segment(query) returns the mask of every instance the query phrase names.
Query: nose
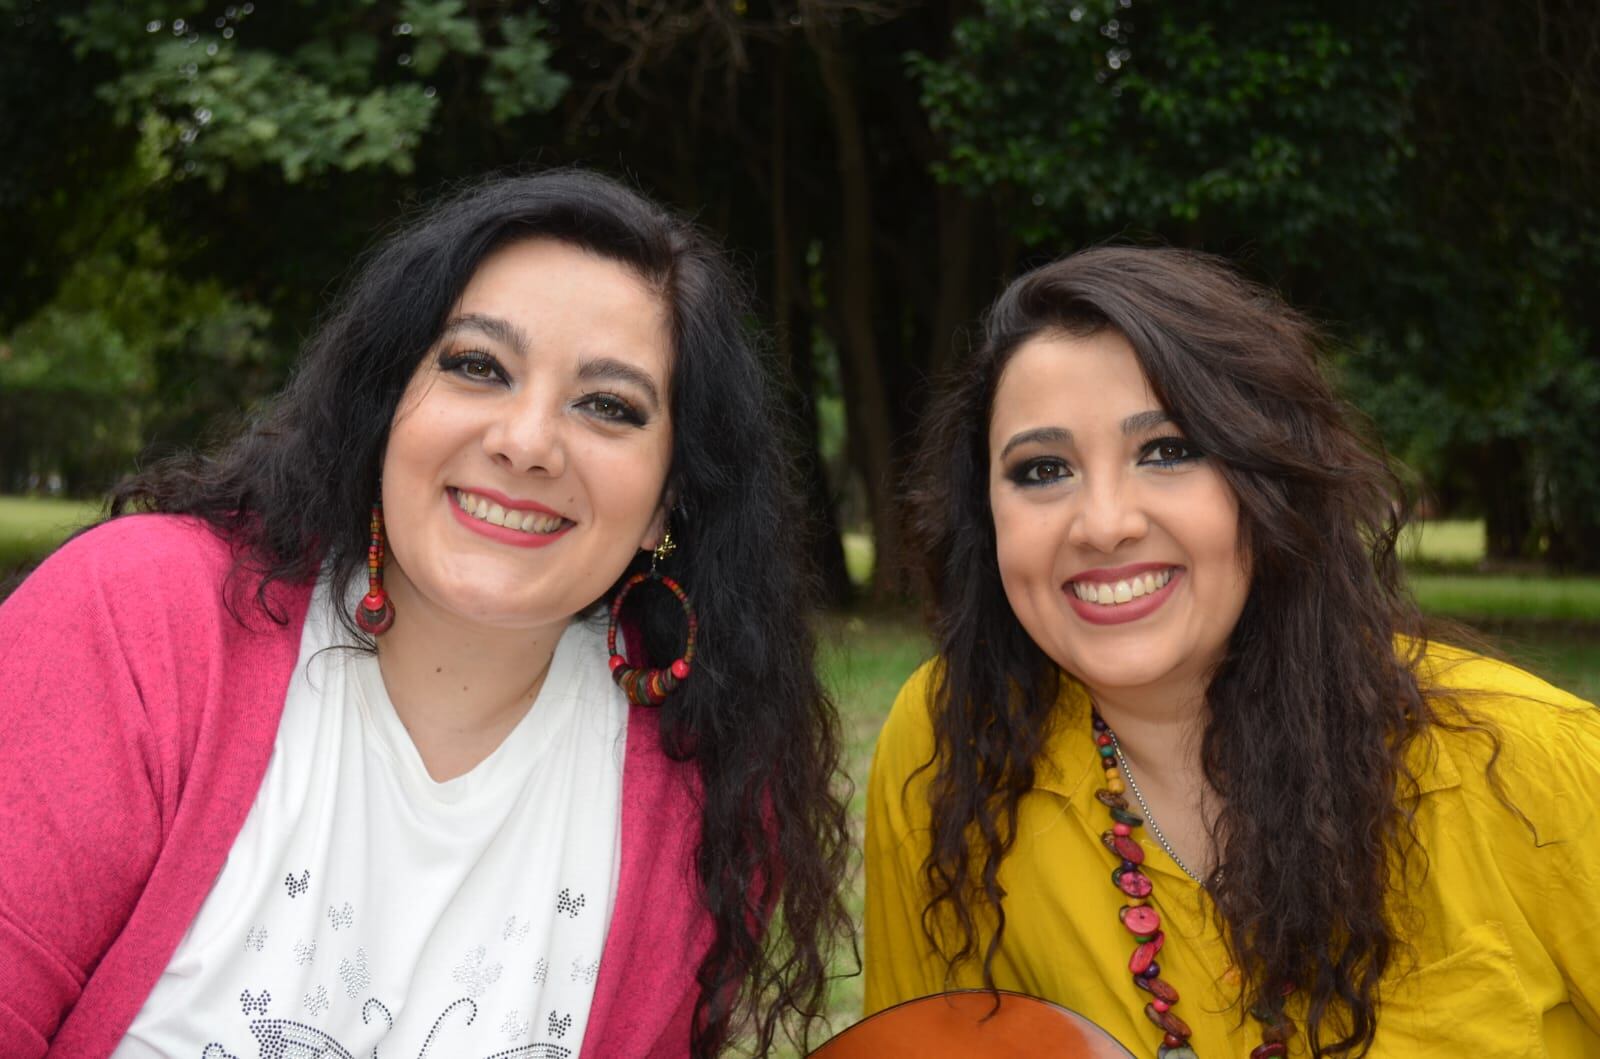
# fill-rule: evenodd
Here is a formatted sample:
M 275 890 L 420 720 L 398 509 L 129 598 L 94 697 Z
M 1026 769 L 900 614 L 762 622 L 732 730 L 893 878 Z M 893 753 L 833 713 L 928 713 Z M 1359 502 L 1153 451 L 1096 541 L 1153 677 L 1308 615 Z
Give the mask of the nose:
M 1120 476 L 1096 476 L 1086 482 L 1079 492 L 1068 533 L 1069 542 L 1078 547 L 1111 554 L 1124 545 L 1140 540 L 1149 530 L 1149 519 L 1139 498 L 1137 485 Z
M 565 466 L 565 447 L 560 410 L 530 391 L 519 400 L 506 402 L 488 424 L 483 435 L 484 449 L 494 461 L 514 472 L 542 474 L 554 477 L 563 474 Z

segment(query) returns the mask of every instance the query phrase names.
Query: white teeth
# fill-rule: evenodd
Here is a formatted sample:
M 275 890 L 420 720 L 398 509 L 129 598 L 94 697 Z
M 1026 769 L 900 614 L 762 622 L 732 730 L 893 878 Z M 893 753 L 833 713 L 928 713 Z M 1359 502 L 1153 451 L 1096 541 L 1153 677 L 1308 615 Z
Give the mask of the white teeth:
M 549 534 L 561 528 L 564 521 L 560 516 L 547 516 L 532 512 L 521 512 L 510 510 L 483 497 L 456 489 L 455 496 L 458 507 L 473 517 L 491 524 L 530 533 Z
M 1124 604 L 1157 591 L 1171 580 L 1173 570 L 1169 568 L 1156 573 L 1148 573 L 1112 583 L 1088 583 L 1076 581 L 1070 582 L 1073 593 L 1081 600 L 1100 605 L 1112 606 Z

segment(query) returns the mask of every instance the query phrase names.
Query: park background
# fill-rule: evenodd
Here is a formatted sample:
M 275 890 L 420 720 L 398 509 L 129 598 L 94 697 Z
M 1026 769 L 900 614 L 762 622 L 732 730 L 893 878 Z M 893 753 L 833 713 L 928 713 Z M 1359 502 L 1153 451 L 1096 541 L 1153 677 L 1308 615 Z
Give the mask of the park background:
M 142 461 L 225 436 L 284 381 L 302 340 L 361 250 L 405 212 L 482 173 L 578 163 L 618 175 L 716 231 L 754 287 L 757 329 L 789 399 L 831 609 L 821 620 L 826 672 L 840 706 L 858 792 L 879 723 L 901 679 L 925 654 L 914 562 L 903 550 L 895 494 L 929 390 L 969 344 L 981 309 L 1010 276 L 1071 249 L 1108 241 L 1170 244 L 1222 253 L 1325 325 L 1332 373 L 1388 445 L 1425 520 L 1404 541 L 1412 583 L 1429 613 L 1472 624 L 1519 662 L 1593 699 L 1600 691 L 1600 109 L 1600 6 L 1589 0 L 1304 0 L 968 0 L 948 3 L 566 0 L 267 0 L 236 3 L 122 0 L 0 0 L 0 581 L 14 579 L 74 527 L 94 518 L 105 487 Z M 860 1003 L 857 978 L 839 985 L 841 1013 Z

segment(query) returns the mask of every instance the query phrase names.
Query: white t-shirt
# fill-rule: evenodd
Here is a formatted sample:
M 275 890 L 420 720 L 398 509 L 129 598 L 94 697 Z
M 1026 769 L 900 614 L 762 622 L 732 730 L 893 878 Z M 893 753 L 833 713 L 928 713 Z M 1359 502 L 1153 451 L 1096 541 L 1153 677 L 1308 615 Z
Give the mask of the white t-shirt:
M 113 1059 L 369 1056 L 415 1056 L 567 1059 L 580 1051 L 615 895 L 620 855 L 620 794 L 628 704 L 609 676 L 602 627 L 575 622 L 560 639 L 543 687 L 527 714 L 492 754 L 468 773 L 441 784 L 431 779 L 386 693 L 375 655 L 332 647 L 348 641 L 330 610 L 325 583 L 313 599 L 269 767 L 249 814 L 218 879 Z

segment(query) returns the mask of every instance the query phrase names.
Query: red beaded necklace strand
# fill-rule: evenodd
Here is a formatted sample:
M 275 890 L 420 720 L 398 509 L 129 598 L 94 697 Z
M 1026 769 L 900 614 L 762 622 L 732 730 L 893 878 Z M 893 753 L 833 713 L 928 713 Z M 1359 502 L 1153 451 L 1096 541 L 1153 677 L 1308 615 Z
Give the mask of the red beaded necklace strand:
M 1116 737 L 1095 709 L 1092 716 L 1095 743 L 1107 784 L 1095 796 L 1108 808 L 1114 826 L 1102 834 L 1102 842 L 1121 861 L 1112 874 L 1113 884 L 1132 901 L 1119 909 L 1119 919 L 1134 937 L 1135 947 L 1128 965 L 1134 984 L 1153 998 L 1144 1008 L 1145 1015 L 1165 1034 L 1156 1059 L 1199 1059 L 1188 1041 L 1193 1031 L 1172 1009 L 1180 997 L 1176 989 L 1162 978 L 1156 958 L 1164 944 L 1160 913 L 1148 902 L 1154 889 L 1152 879 L 1141 871 L 1145 853 L 1132 832 L 1146 821 L 1131 811 L 1124 795 L 1126 788 L 1118 766 Z M 1262 1023 L 1262 1043 L 1249 1053 L 1250 1059 L 1276 1059 L 1287 1055 L 1292 1024 L 1280 1009 L 1273 1012 L 1256 1007 L 1249 1013 Z

